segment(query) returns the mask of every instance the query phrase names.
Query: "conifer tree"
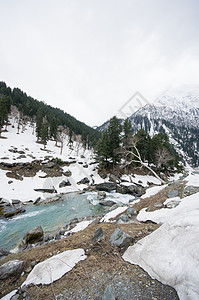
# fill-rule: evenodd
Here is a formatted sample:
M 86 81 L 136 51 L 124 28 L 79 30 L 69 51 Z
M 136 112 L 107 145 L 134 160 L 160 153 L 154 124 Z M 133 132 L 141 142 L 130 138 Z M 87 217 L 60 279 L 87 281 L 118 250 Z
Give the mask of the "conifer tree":
M 126 118 L 123 125 L 123 146 L 128 146 L 128 145 L 133 133 L 133 130 L 132 125 L 129 119 L 127 118 Z

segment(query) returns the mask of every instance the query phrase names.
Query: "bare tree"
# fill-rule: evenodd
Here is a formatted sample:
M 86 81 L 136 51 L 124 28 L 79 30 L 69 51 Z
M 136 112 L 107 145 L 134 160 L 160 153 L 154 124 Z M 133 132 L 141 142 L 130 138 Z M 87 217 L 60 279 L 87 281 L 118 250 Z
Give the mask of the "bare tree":
M 156 163 L 158 168 L 160 168 L 162 165 L 167 166 L 169 162 L 173 160 L 174 158 L 173 156 L 166 147 L 161 147 L 160 149 L 159 147 L 155 153 Z
M 64 142 L 65 142 L 67 138 L 69 133 L 68 129 L 63 127 L 64 126 L 58 126 L 57 134 L 56 145 L 58 141 L 59 143 L 60 141 L 60 155 L 62 154 L 63 150 Z
M 143 161 L 139 152 L 136 146 L 136 143 L 139 141 L 134 138 L 128 146 L 129 147 L 124 147 L 120 152 L 121 154 L 122 152 L 125 158 L 124 168 L 125 168 L 133 163 L 138 163 L 143 167 L 147 168 L 163 185 L 165 182 L 165 181 L 161 179 L 158 175 L 148 164 Z

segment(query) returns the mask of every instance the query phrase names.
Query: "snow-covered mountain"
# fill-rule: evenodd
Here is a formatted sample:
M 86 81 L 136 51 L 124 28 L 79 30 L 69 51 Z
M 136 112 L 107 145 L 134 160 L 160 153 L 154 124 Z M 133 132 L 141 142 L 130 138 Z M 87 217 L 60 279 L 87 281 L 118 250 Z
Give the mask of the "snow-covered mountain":
M 133 126 L 134 132 L 136 132 L 142 128 L 152 136 L 159 132 L 164 132 L 168 134 L 170 141 L 181 156 L 190 164 L 194 166 L 199 166 L 199 86 L 195 85 L 185 85 L 178 88 L 167 90 L 154 100 L 153 104 L 148 104 L 140 108 L 133 114 L 129 118 Z M 97 130 L 102 132 L 108 128 L 109 120 L 97 128 Z M 121 118 L 121 124 L 123 121 Z
M 163 132 L 167 133 L 171 141 L 178 151 L 180 153 L 185 157 L 188 162 L 195 166 L 199 166 L 199 86 L 182 86 L 182 87 L 165 91 L 162 95 L 161 95 L 150 105 L 148 104 L 141 108 L 130 117 L 133 126 L 137 131 L 141 128 L 145 129 L 152 136 L 158 132 Z

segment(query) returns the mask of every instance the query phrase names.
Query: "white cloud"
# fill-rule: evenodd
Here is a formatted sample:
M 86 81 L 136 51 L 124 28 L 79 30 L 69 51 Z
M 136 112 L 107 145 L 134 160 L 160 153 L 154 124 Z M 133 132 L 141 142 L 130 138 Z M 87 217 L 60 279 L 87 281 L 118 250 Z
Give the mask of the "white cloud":
M 20 0 L 14 3 L 10 0 L 2 0 L 0 4 L 2 15 L 0 21 L 1 44 L 0 51 L 1 80 L 6 81 L 8 85 L 17 86 L 35 98 L 61 108 L 81 120 L 90 125 L 100 124 L 113 115 L 127 99 L 138 90 L 149 100 L 155 95 L 170 86 L 188 83 L 199 83 L 198 73 L 199 69 L 199 45 L 197 41 L 199 27 L 197 13 L 199 4 L 197 0 L 188 1 L 156 1 L 120 0 L 114 1 L 96 0 L 56 1 Z

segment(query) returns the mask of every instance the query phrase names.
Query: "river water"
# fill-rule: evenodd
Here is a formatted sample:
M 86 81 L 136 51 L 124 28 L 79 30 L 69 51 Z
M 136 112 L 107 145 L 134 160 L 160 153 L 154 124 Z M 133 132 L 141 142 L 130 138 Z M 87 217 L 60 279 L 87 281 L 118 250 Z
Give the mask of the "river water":
M 52 231 L 67 224 L 74 218 L 80 218 L 88 216 L 94 216 L 103 214 L 104 209 L 101 205 L 97 205 L 93 206 L 88 200 L 86 195 L 82 194 L 68 194 L 63 197 L 63 200 L 48 204 L 39 204 L 41 205 L 28 204 L 25 206 L 26 212 L 15 217 L 11 219 L 4 220 L 0 220 L 0 248 L 4 248 L 10 250 L 14 248 L 21 240 L 26 232 L 35 227 L 41 225 L 44 231 L 47 232 Z

